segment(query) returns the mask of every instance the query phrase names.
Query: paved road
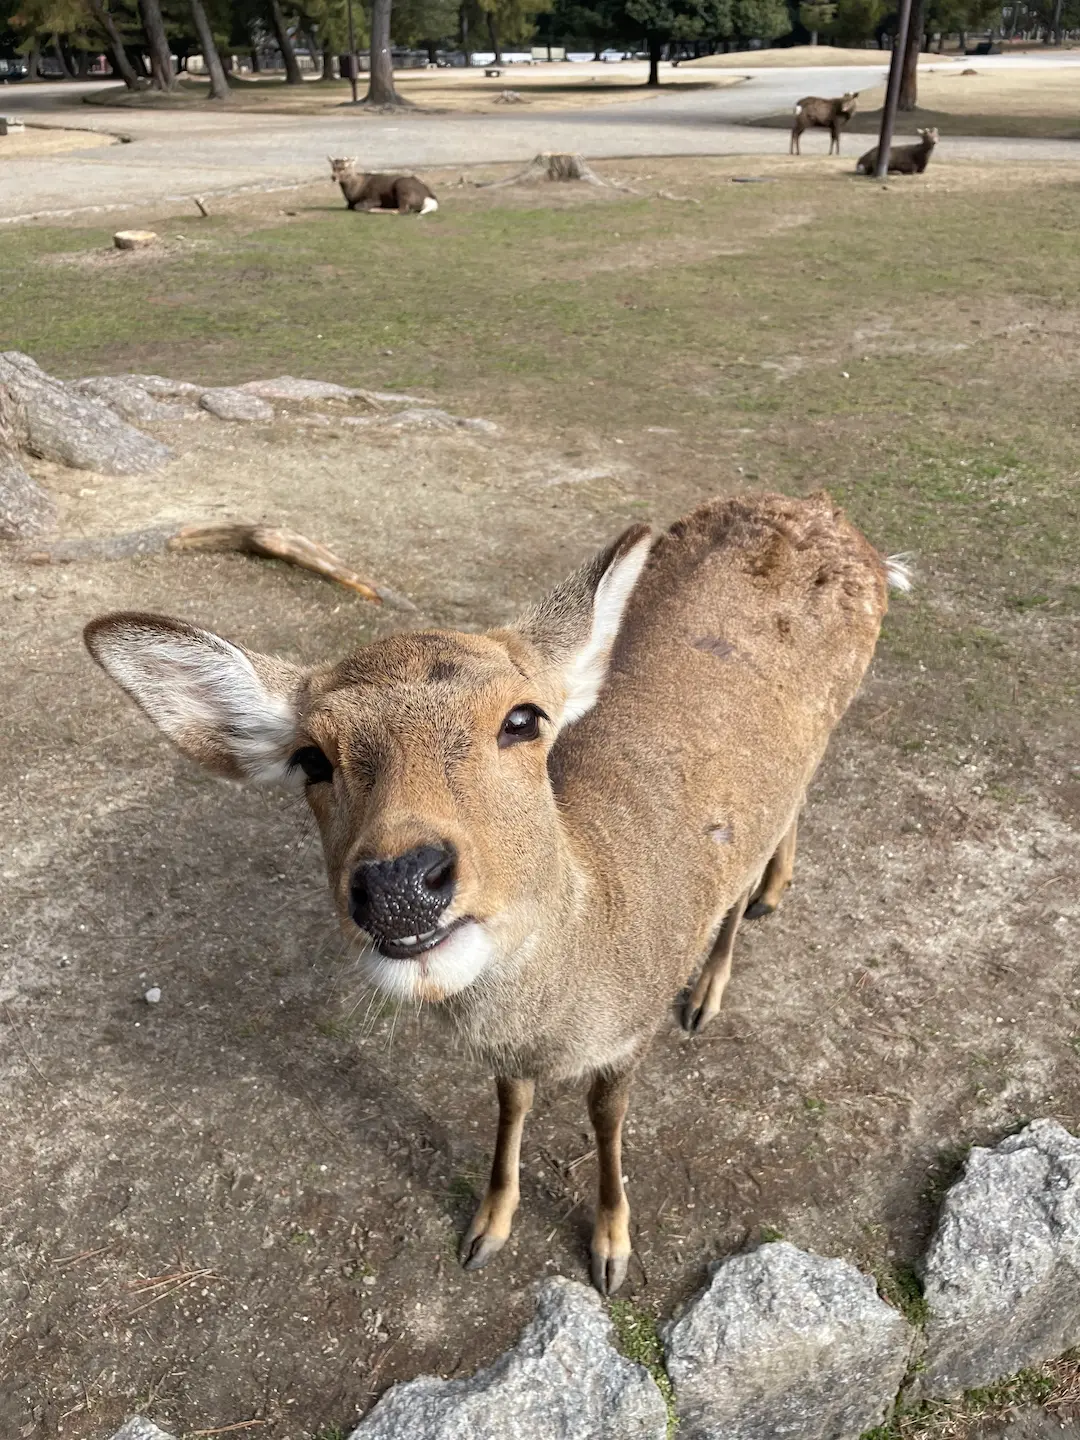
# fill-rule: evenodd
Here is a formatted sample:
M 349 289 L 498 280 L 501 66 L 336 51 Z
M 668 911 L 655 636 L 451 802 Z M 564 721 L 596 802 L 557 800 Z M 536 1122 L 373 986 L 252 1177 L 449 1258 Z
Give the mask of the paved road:
M 761 154 L 786 150 L 786 136 L 776 130 L 749 128 L 745 122 L 789 108 L 801 95 L 867 88 L 883 78 L 883 66 L 750 71 L 745 83 L 728 89 L 681 91 L 674 87 L 642 102 L 532 115 L 408 114 L 381 117 L 343 109 L 313 116 L 266 115 L 243 112 L 105 110 L 73 103 L 83 87 L 52 85 L 18 86 L 0 91 L 1 112 L 52 125 L 69 125 L 127 134 L 133 143 L 35 160 L 0 161 L 0 224 L 38 215 L 106 211 L 240 189 L 285 187 L 325 178 L 327 154 L 357 155 L 369 168 L 425 167 L 499 161 L 525 161 L 543 149 L 578 150 L 593 158 L 654 155 Z M 1071 142 L 986 139 L 950 139 L 948 154 L 979 159 L 1080 160 L 1080 147 Z M 1068 63 L 1055 57 L 1042 63 Z

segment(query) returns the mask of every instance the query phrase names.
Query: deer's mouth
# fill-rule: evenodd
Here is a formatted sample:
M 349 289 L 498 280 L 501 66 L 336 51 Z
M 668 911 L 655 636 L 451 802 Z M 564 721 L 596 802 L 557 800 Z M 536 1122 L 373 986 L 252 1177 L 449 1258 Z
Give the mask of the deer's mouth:
M 472 920 L 470 916 L 461 916 L 441 926 L 421 934 L 401 937 L 372 936 L 373 945 L 377 952 L 387 958 L 399 960 L 407 960 L 417 958 L 439 947 L 454 933 Z

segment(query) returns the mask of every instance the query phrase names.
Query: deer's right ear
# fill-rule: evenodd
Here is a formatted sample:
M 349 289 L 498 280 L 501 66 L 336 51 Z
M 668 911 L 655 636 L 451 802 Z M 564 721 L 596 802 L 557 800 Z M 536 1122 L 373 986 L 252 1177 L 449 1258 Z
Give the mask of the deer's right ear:
M 264 783 L 302 782 L 304 775 L 289 764 L 295 747 L 297 701 L 306 672 L 277 659 L 248 652 L 215 634 L 168 617 L 123 611 L 98 618 L 85 627 L 84 638 L 91 655 L 183 753 L 218 775 Z
M 564 694 L 559 725 L 577 720 L 595 705 L 607 676 L 611 651 L 621 626 L 629 598 L 647 560 L 654 537 L 648 525 L 640 524 L 630 527 L 615 542 L 561 582 L 541 602 L 523 615 L 514 630 L 526 638 L 547 669 L 554 672 Z

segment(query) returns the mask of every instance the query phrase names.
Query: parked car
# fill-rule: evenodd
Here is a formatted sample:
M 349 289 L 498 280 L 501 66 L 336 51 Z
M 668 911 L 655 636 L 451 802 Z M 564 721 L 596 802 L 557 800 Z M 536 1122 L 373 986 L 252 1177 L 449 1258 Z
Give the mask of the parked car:
M 18 62 L 8 62 L 7 67 L 0 72 L 0 83 L 15 83 L 24 80 L 27 74 L 27 67 Z

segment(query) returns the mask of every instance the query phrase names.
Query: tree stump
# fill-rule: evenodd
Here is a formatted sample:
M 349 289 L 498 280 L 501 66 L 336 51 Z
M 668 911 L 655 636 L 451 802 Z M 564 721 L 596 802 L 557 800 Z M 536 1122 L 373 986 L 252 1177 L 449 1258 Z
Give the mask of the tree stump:
M 127 251 L 149 248 L 157 242 L 158 237 L 155 232 L 139 230 L 115 232 L 113 239 L 114 245 L 117 249 Z
M 494 182 L 488 182 L 479 188 L 500 188 L 511 185 L 547 181 L 559 182 L 580 181 L 600 187 L 626 189 L 626 186 L 611 186 L 591 169 L 584 156 L 576 152 L 542 152 L 534 157 L 531 163 L 516 174 Z

